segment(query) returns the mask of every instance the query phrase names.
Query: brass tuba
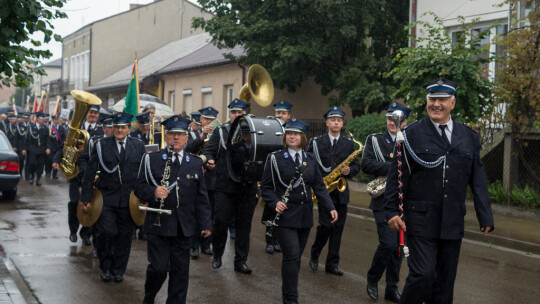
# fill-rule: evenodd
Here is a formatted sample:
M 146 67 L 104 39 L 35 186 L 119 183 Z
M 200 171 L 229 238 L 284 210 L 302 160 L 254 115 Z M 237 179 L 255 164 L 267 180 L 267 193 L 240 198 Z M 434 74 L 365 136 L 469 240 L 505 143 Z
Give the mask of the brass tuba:
M 91 106 L 96 105 L 101 105 L 101 99 L 90 93 L 80 90 L 72 90 L 70 93 L 76 100 L 74 112 L 64 144 L 63 151 L 63 156 L 60 162 L 60 171 L 69 179 L 73 179 L 78 175 L 79 171 L 76 163 L 79 156 L 81 154 L 88 142 L 89 138 L 88 132 L 85 130 L 81 130 L 80 128 Z
M 359 148 L 350 155 L 346 159 L 327 175 L 323 179 L 325 185 L 327 189 L 328 193 L 330 193 L 337 189 L 340 193 L 341 192 L 345 191 L 347 186 L 347 182 L 345 178 L 341 176 L 341 170 L 347 166 L 358 157 L 361 152 L 362 154 L 363 148 L 362 143 L 357 141 L 353 138 L 351 133 L 351 139 L 355 143 L 359 145 Z M 314 203 L 318 201 L 314 192 L 312 192 L 312 200 Z
M 253 99 L 256 103 L 262 107 L 267 107 L 272 103 L 274 96 L 274 87 L 273 82 L 269 74 L 263 66 L 256 64 L 252 64 L 249 69 L 247 76 L 247 83 L 243 85 L 240 91 L 239 95 L 239 99 L 245 102 L 250 103 L 250 99 Z

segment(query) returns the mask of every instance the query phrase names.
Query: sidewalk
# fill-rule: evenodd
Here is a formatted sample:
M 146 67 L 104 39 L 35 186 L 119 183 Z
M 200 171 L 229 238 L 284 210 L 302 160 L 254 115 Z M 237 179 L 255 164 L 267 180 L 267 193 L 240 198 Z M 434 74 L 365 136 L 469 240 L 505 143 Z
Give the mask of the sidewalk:
M 479 229 L 479 226 L 472 201 L 466 201 L 467 213 L 465 217 L 465 238 L 485 243 L 491 246 L 500 246 L 524 252 L 526 254 L 535 254 L 540 255 L 540 211 L 523 209 L 519 208 L 492 204 L 495 224 L 495 230 L 486 237 Z M 349 212 L 365 216 L 373 217 L 373 215 L 369 207 L 370 198 L 366 191 L 366 184 L 352 181 L 348 181 L 351 192 L 351 196 Z
M 16 284 L 12 275 L 6 266 L 6 264 L 12 263 L 5 258 L 0 246 L 0 250 L 2 255 L 2 260 L 0 263 L 0 304 L 10 303 L 17 304 L 25 304 L 27 303 L 24 298 Z

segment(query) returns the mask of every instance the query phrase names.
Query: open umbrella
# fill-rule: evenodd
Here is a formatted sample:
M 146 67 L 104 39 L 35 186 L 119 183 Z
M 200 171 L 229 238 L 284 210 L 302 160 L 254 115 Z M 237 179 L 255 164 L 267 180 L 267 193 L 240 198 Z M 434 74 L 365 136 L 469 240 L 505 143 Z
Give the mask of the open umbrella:
M 8 107 L 4 107 L 0 108 L 0 114 L 5 114 L 9 111 L 14 109 L 13 108 L 12 106 L 6 106 Z M 23 113 L 24 111 L 25 110 L 21 107 L 16 105 L 17 112 L 19 113 Z
M 174 111 L 163 101 L 155 96 L 144 94 L 139 94 L 140 104 L 141 111 L 148 103 L 152 103 L 156 109 L 155 116 L 169 117 L 174 115 Z M 116 103 L 113 107 L 114 112 L 119 112 L 123 111 L 125 104 L 125 97 Z

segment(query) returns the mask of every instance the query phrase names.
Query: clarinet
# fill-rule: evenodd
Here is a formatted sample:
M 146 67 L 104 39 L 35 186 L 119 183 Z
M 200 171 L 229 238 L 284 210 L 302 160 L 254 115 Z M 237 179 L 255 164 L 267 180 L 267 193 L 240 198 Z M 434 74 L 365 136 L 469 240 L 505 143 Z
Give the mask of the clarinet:
M 303 166 L 298 167 L 300 168 L 296 168 L 296 170 L 295 174 L 291 180 L 283 195 L 282 196 L 281 200 L 286 206 L 289 199 L 290 191 L 292 191 L 293 187 L 296 182 L 301 176 L 302 171 L 305 170 Z M 279 221 L 280 215 L 284 212 L 277 212 L 276 216 L 275 217 L 272 221 L 268 220 L 267 221 L 263 221 L 263 224 L 269 227 L 270 227 L 266 234 L 268 236 L 273 237 L 275 228 L 278 226 L 277 222 Z
M 168 149 L 167 159 L 163 175 L 161 182 L 161 186 L 168 188 L 169 184 L 170 173 L 171 167 L 171 163 L 173 151 L 174 146 L 172 144 Z M 166 213 L 170 214 L 169 210 L 165 210 L 163 209 L 165 201 L 165 198 L 160 198 L 159 200 L 160 204 L 159 208 L 156 212 L 158 213 L 156 217 L 156 219 L 153 225 L 159 227 L 161 227 L 161 213 Z

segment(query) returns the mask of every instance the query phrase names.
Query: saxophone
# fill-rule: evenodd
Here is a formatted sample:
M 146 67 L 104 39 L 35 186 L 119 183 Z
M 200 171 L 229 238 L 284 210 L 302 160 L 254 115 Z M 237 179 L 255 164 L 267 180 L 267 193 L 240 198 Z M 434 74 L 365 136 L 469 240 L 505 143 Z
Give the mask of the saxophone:
M 328 193 L 330 193 L 337 189 L 340 193 L 341 192 L 345 191 L 347 186 L 347 182 L 345 178 L 341 176 L 341 170 L 346 167 L 359 156 L 359 154 L 363 152 L 363 147 L 362 143 L 355 140 L 351 133 L 351 139 L 354 143 L 358 144 L 359 148 L 350 155 L 346 159 L 327 175 L 322 179 L 327 189 Z M 318 201 L 314 192 L 312 192 L 312 200 L 315 204 Z

